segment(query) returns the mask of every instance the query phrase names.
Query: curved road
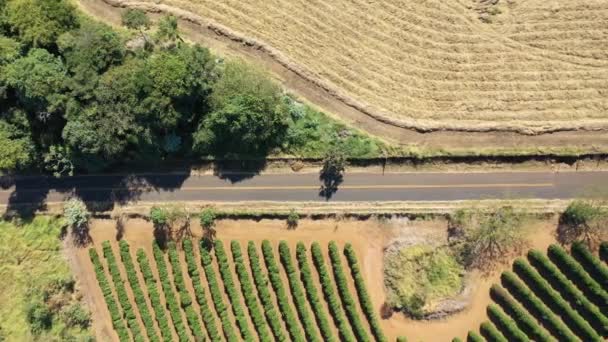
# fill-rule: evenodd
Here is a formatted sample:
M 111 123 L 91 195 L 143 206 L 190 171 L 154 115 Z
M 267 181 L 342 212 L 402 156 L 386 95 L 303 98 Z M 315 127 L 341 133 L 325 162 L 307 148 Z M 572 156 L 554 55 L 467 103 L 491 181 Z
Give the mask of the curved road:
M 317 173 L 265 174 L 261 175 L 233 173 L 218 175 L 191 176 L 185 173 L 122 175 L 100 175 L 78 176 L 58 179 L 50 177 L 34 176 L 30 177 L 0 178 L 0 204 L 45 203 L 57 202 L 74 193 L 88 201 L 196 201 L 417 201 L 437 201 L 515 198 L 566 199 L 597 193 L 608 194 L 608 172 L 494 172 L 483 173 L 347 173 L 335 192 L 330 192 L 328 196 L 320 192 L 322 183 Z

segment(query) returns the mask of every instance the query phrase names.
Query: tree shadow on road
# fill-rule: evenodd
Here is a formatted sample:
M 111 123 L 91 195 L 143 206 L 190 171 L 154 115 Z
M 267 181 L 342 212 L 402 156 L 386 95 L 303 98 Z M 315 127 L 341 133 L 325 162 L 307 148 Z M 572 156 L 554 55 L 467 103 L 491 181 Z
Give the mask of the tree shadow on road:
M 339 185 L 343 182 L 343 177 L 342 173 L 330 172 L 321 172 L 319 178 L 322 183 L 321 187 L 319 191 L 319 196 L 324 197 L 328 202 L 338 190 Z

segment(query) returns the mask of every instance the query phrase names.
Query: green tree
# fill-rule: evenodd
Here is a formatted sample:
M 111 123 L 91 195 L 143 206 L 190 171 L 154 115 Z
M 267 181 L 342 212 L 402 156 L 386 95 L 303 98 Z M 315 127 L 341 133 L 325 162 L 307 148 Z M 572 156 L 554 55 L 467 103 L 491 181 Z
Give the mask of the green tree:
M 78 25 L 74 7 L 68 1 L 62 0 L 9 0 L 5 10 L 6 21 L 10 27 L 11 31 L 17 34 L 19 38 L 24 44 L 36 47 L 48 47 L 53 45 L 61 34 L 74 28 Z
M 182 40 L 179 34 L 178 21 L 176 17 L 172 15 L 165 15 L 158 23 L 158 28 L 156 34 L 156 40 L 165 45 L 166 46 L 170 46 L 167 44 L 173 44 L 177 41 L 182 41 Z
M 211 244 L 214 240 L 216 235 L 215 224 L 216 219 L 217 215 L 214 209 L 210 207 L 207 207 L 202 210 L 199 216 L 200 224 L 203 230 L 203 239 L 207 244 Z
M 602 201 L 582 200 L 574 200 L 561 215 L 558 227 L 558 239 L 560 243 L 567 244 L 578 241 L 582 242 L 594 250 L 601 240 L 608 237 L 608 212 L 603 206 Z
M 33 160 L 34 147 L 32 141 L 26 137 L 19 137 L 15 136 L 16 129 L 9 124 L 2 120 L 0 120 L 0 171 L 11 171 L 28 166 Z
M 150 25 L 150 21 L 148 17 L 144 11 L 139 9 L 128 9 L 124 11 L 121 17 L 122 21 L 122 25 L 128 28 L 138 30 L 148 29 Z
M 20 57 L 22 48 L 20 43 L 13 39 L 0 35 L 0 66 L 10 63 Z
M 44 166 L 46 170 L 50 172 L 56 177 L 68 176 L 72 176 L 74 172 L 74 167 L 73 163 L 71 159 L 71 155 L 70 151 L 66 147 L 59 145 L 51 145 L 49 150 L 44 156 Z
M 155 227 L 157 227 L 166 226 L 169 222 L 168 214 L 166 210 L 163 208 L 155 206 L 151 208 L 149 216 Z
M 347 160 L 344 151 L 338 146 L 334 146 L 327 151 L 323 160 L 323 164 L 320 173 L 319 178 L 322 182 L 322 185 L 320 195 L 328 199 L 332 197 L 334 193 L 338 190 L 338 186 L 342 183 Z
M 296 209 L 291 209 L 288 215 L 287 220 L 287 227 L 290 229 L 296 229 L 299 223 L 299 214 L 294 210 Z
M 89 228 L 89 220 L 91 215 L 83 201 L 77 198 L 70 198 L 64 205 L 64 217 L 68 226 L 70 227 L 74 240 L 77 244 L 83 245 L 90 242 L 90 237 L 88 232 Z

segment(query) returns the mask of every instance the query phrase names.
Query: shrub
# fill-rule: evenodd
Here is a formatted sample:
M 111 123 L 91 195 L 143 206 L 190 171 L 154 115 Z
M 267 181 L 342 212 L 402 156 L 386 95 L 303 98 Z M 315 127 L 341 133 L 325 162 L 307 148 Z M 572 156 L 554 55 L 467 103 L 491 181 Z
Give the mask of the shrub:
M 295 268 L 293 264 L 289 247 L 285 241 L 281 241 L 279 244 L 279 253 L 281 262 L 285 270 L 297 312 L 304 329 L 307 341 L 320 341 L 317 335 L 314 322 L 307 307 L 305 295 Z
M 146 14 L 143 10 L 137 9 L 127 9 L 122 15 L 122 24 L 126 27 L 137 30 L 150 28 L 150 21 Z
M 407 342 L 407 338 L 403 336 L 399 336 L 398 338 L 397 336 L 396 342 Z
M 241 333 L 241 337 L 246 341 L 253 341 L 254 338 L 249 328 L 249 324 L 245 315 L 244 309 L 241 304 L 239 293 L 235 287 L 228 259 L 224 249 L 223 244 L 220 240 L 216 240 L 214 244 L 214 249 L 221 277 L 223 281 L 225 291 L 230 301 L 230 305 Z
M 120 255 L 127 274 L 127 279 L 133 292 L 134 298 L 146 331 L 146 333 L 150 341 L 160 341 L 155 331 L 153 319 L 149 311 L 145 297 L 145 295 L 140 286 L 139 280 L 131 257 L 128 243 L 122 239 L 119 243 Z
M 487 341 L 498 342 L 508 342 L 508 341 L 496 328 L 492 323 L 485 321 L 487 322 L 483 322 L 480 326 L 480 332 L 482 336 L 484 336 Z
M 291 209 L 288 215 L 287 220 L 287 225 L 289 229 L 296 229 L 299 223 L 299 214 L 294 210 L 296 209 Z
M 485 342 L 485 339 L 482 337 L 477 333 L 473 331 L 469 331 L 468 335 L 467 336 L 467 342 Z
M 313 262 L 317 270 L 323 293 L 328 304 L 330 312 L 338 329 L 340 336 L 343 341 L 356 341 L 356 340 L 351 331 L 339 299 L 335 293 L 332 280 L 330 275 L 326 268 L 324 258 L 319 244 L 315 242 L 311 245 L 311 250 L 313 258 Z
M 263 342 L 273 341 L 268 331 L 268 327 L 257 299 L 254 288 L 242 255 L 240 244 L 236 241 L 231 241 L 231 249 L 237 275 L 238 278 L 241 285 L 241 292 L 245 299 L 245 303 L 248 309 L 251 318 L 259 338 Z M 280 325 L 274 324 L 269 327 L 272 329 L 275 336 L 281 336 L 281 329 Z M 279 332 L 274 332 L 276 328 Z
M 489 318 L 494 324 L 503 334 L 509 341 L 527 342 L 529 339 L 524 332 L 519 329 L 516 323 L 501 310 L 498 306 L 494 304 L 490 304 L 487 309 L 487 313 Z
M 357 306 L 355 301 L 352 297 L 348 288 L 348 281 L 344 273 L 340 257 L 340 252 L 335 242 L 331 241 L 329 244 L 329 253 L 335 280 L 341 300 L 347 316 L 350 322 L 358 341 L 369 341 L 369 337 L 361 321 L 357 311 Z
M 249 241 L 247 248 L 250 265 L 252 272 L 258 295 L 265 311 L 266 317 L 268 322 L 271 327 L 276 339 L 280 341 L 286 341 L 287 339 L 282 332 L 280 321 L 281 319 L 276 310 L 274 304 L 274 300 L 268 288 L 268 280 L 265 276 L 262 270 L 259 258 L 255 245 L 252 241 Z
M 568 301 L 573 308 L 582 314 L 597 331 L 604 336 L 608 335 L 608 319 L 599 310 L 595 305 L 591 303 L 579 289 L 570 281 L 559 270 L 541 251 L 535 250 L 528 251 L 528 260 L 551 285 L 555 290 L 559 291 L 563 298 Z
M 608 289 L 608 267 L 597 258 L 593 254 L 584 244 L 576 242 L 572 246 L 571 251 L 572 255 L 583 267 L 592 277 L 596 281 L 605 289 Z
M 563 244 L 566 244 L 579 241 L 594 248 L 605 233 L 604 227 L 608 224 L 608 212 L 603 207 L 603 203 L 592 201 L 575 200 L 569 205 L 561 216 L 558 227 L 558 241 Z
M 306 248 L 302 242 L 298 242 L 296 249 L 296 256 L 300 270 L 300 278 L 304 286 L 305 292 L 314 314 L 322 336 L 324 341 L 329 342 L 335 342 L 336 340 L 331 330 L 324 306 L 320 299 L 313 279 L 312 274 L 308 260 Z
M 367 290 L 363 276 L 360 270 L 355 252 L 351 244 L 347 243 L 344 248 L 344 253 L 351 270 L 351 274 L 354 280 L 355 287 L 358 295 L 360 304 L 364 313 L 365 314 L 370 325 L 371 330 L 377 342 L 383 342 L 387 340 L 382 330 L 375 312 L 373 304 Z
M 576 337 L 550 309 L 524 284 L 520 281 L 514 273 L 507 271 L 500 276 L 503 283 L 513 296 L 527 308 L 530 313 L 534 316 L 556 337 L 561 340 L 576 341 Z
M 265 263 L 268 271 L 270 282 L 276 295 L 280 310 L 282 314 L 287 327 L 287 329 L 293 341 L 307 341 L 302 333 L 299 323 L 295 316 L 291 307 L 289 299 L 286 294 L 281 278 L 279 269 L 274 257 L 272 246 L 268 240 L 264 240 L 262 243 L 262 250 Z

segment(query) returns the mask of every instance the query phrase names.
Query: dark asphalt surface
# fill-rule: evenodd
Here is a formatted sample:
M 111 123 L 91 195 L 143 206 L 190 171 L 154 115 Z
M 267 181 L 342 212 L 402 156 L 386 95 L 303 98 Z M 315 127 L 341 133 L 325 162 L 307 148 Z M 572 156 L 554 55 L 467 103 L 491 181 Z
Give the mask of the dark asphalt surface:
M 317 173 L 291 174 L 270 174 L 258 175 L 233 173 L 220 176 L 192 176 L 181 174 L 104 175 L 78 176 L 58 179 L 50 177 L 4 177 L 0 179 L 0 204 L 41 203 L 57 202 L 72 194 L 76 194 L 87 201 L 212 201 L 327 201 L 320 191 L 322 183 Z M 608 193 L 608 172 L 502 172 L 498 173 L 346 173 L 342 182 L 329 200 L 334 201 L 439 201 L 513 198 L 569 199 L 597 192 Z

